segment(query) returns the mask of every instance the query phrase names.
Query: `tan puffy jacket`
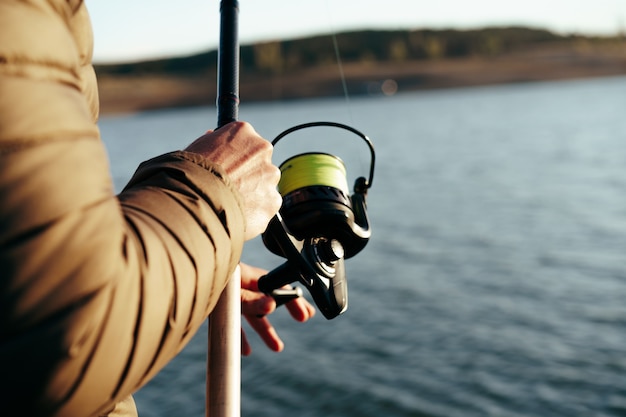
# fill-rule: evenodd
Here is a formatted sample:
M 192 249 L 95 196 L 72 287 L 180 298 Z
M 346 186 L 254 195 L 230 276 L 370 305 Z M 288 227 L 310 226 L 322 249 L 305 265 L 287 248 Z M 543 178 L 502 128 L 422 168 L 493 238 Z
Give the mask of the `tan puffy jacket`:
M 129 395 L 153 376 L 184 347 L 208 315 L 240 257 L 245 226 L 239 195 L 232 189 L 220 168 L 193 154 L 177 151 L 143 163 L 121 195 L 114 196 L 107 158 L 96 124 L 98 106 L 95 75 L 91 66 L 92 36 L 87 12 L 81 0 L 0 0 L 0 415 L 41 416 L 90 416 L 108 413 L 122 399 L 134 411 Z

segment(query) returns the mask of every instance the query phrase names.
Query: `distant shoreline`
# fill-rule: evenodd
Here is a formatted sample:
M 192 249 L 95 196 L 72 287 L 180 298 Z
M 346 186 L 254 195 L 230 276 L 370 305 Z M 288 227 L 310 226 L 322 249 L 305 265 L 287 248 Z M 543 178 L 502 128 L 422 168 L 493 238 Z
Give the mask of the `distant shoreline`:
M 626 45 L 618 44 L 600 48 L 587 48 L 570 45 L 548 45 L 520 50 L 493 57 L 474 57 L 375 63 L 348 63 L 343 67 L 349 94 L 356 96 L 360 95 L 475 86 L 626 75 Z M 142 76 L 132 75 L 99 76 L 100 101 L 101 113 L 105 115 L 146 111 L 154 109 L 211 105 L 215 104 L 216 88 L 215 77 L 195 75 L 191 76 L 150 74 Z M 338 96 L 343 94 L 339 70 L 335 64 L 282 74 L 256 75 L 241 74 L 240 89 L 241 100 L 247 102 L 272 101 Z M 387 91 L 382 91 L 381 87 L 387 79 Z

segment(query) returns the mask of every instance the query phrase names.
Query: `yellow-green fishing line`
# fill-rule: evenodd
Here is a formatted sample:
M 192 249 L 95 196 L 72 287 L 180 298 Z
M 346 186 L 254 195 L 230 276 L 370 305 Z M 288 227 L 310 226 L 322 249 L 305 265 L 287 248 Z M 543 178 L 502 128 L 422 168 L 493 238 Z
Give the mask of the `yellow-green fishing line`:
M 333 187 L 342 191 L 348 196 L 349 190 L 346 177 L 346 171 L 344 163 L 337 157 L 332 155 L 321 153 L 308 153 L 295 156 L 287 160 L 280 166 L 281 174 L 281 179 L 278 185 L 278 191 L 283 196 L 295 190 L 310 186 L 319 185 Z

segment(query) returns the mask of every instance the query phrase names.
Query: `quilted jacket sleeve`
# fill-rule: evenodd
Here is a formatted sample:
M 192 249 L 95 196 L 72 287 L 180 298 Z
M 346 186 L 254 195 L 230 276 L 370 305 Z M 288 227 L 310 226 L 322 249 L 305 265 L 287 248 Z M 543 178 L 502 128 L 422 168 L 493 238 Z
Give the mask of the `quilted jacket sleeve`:
M 114 195 L 107 158 L 96 124 L 97 97 L 91 60 L 91 37 L 86 10 L 79 0 L 0 0 L 0 387 L 0 403 L 4 410 L 20 410 L 19 415 L 90 416 L 104 411 L 137 389 L 179 352 L 209 314 L 241 255 L 245 225 L 239 197 L 220 168 L 191 153 L 173 152 L 143 163 L 121 195 Z

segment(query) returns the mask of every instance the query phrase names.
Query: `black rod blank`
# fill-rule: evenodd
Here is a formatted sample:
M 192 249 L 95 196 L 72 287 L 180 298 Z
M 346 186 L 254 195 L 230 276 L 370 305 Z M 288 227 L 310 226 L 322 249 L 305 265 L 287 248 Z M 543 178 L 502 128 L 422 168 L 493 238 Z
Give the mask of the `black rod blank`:
M 220 7 L 221 22 L 220 23 L 220 36 L 218 58 L 218 76 L 217 115 L 218 119 L 217 124 L 218 128 L 223 126 L 231 122 L 238 120 L 239 96 L 239 55 L 238 22 L 239 5 L 237 0 L 221 0 Z

